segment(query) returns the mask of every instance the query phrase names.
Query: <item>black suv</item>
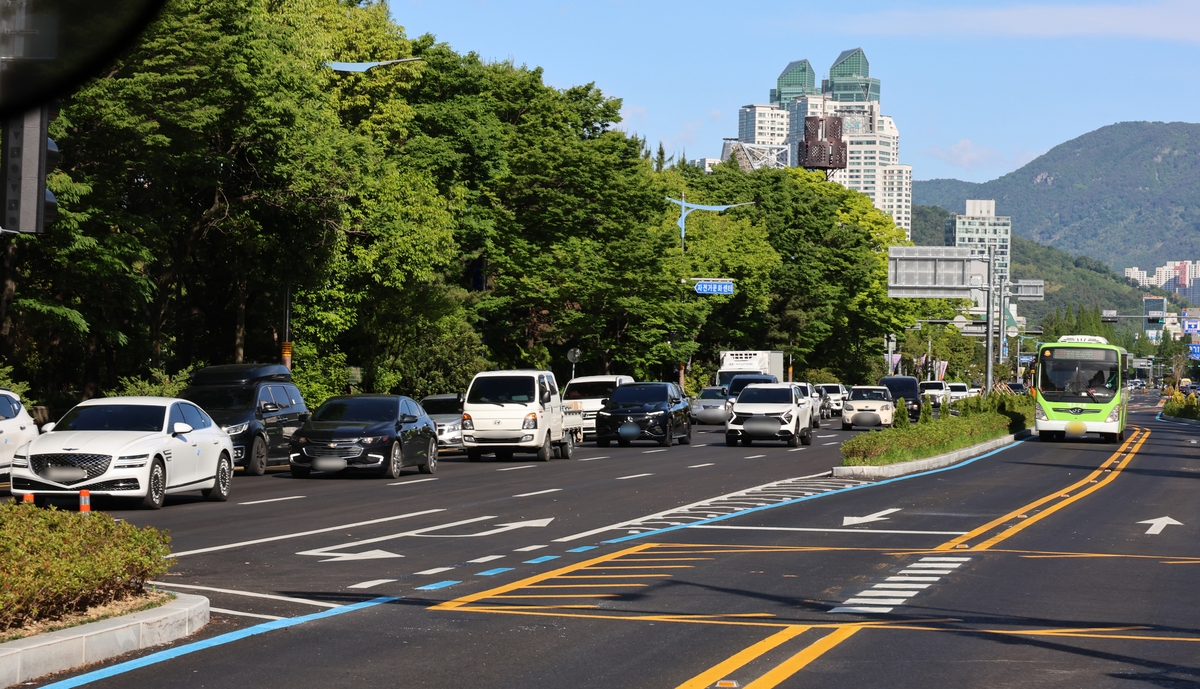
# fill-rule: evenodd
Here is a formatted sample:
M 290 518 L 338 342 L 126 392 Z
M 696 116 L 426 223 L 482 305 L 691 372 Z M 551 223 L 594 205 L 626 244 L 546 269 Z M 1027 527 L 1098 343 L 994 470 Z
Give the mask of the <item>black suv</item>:
M 262 475 L 269 464 L 288 464 L 291 438 L 310 415 L 299 390 L 292 382 L 291 372 L 281 364 L 236 364 L 206 367 L 192 374 L 189 384 L 179 395 L 203 408 L 231 437 L 234 453 L 234 463 L 243 466 L 247 474 Z
M 631 441 L 641 439 L 653 440 L 668 448 L 676 438 L 682 444 L 691 444 L 691 403 L 676 384 L 661 382 L 640 383 L 629 383 L 617 387 L 598 412 L 596 420 L 596 438 L 598 447 L 608 447 L 613 439 L 622 447 L 628 446 Z
M 893 400 L 904 399 L 910 420 L 916 421 L 920 416 L 922 398 L 918 381 L 915 377 L 907 376 L 885 376 L 880 381 L 879 385 L 889 388 Z

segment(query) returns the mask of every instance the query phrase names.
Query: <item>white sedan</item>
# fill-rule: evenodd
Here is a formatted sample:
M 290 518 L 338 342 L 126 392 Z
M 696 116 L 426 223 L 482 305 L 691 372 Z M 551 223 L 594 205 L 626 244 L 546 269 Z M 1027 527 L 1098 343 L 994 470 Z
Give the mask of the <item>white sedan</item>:
M 12 459 L 17 449 L 33 440 L 38 434 L 37 426 L 27 410 L 22 403 L 18 394 L 10 390 L 0 389 L 0 474 L 9 474 Z
M 93 495 L 138 498 L 144 508 L 160 509 L 167 494 L 198 490 L 211 501 L 227 500 L 233 473 L 231 438 L 200 408 L 185 400 L 155 397 L 121 397 L 88 400 L 71 409 L 57 424 L 46 424 L 41 435 L 19 449 L 13 458 L 11 491 L 18 499 L 32 493 L 36 502 L 44 503 L 48 497 L 74 495 L 85 488 Z

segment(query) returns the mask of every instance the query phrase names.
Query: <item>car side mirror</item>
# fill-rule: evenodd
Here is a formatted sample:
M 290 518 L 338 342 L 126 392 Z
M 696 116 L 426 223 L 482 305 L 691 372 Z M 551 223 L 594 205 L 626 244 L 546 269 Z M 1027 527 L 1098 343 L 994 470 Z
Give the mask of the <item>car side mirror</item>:
M 279 411 L 279 407 L 276 403 L 272 402 L 264 402 L 259 409 L 263 412 L 275 412 Z
M 818 399 L 820 398 L 820 394 L 818 393 L 814 393 L 810 396 L 814 399 Z
M 541 396 L 540 400 L 543 405 L 551 402 L 552 397 L 549 391 L 544 391 Z
M 399 417 L 399 422 L 402 424 L 409 424 L 414 423 L 418 420 L 417 416 L 410 414 L 404 414 Z
M 306 411 L 307 412 L 301 412 L 298 416 L 298 420 L 303 423 L 310 421 L 311 417 L 311 413 Z
M 181 435 L 185 435 L 194 431 L 192 426 L 186 423 L 180 422 L 173 423 L 172 431 L 172 435 L 176 436 Z
M 56 422 L 48 422 L 41 427 L 41 433 L 47 433 L 53 431 L 56 425 Z
M 602 407 L 607 407 L 610 401 L 610 398 L 603 398 L 600 403 Z

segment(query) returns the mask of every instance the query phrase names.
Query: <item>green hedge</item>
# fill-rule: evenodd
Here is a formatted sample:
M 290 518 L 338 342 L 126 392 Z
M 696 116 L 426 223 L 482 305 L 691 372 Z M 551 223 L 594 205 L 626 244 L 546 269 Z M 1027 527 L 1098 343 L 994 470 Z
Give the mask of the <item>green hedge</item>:
M 165 572 L 171 563 L 167 558 L 170 553 L 168 535 L 149 527 L 141 529 L 98 512 L 86 516 L 73 512 L 45 509 L 8 502 L 0 505 L 0 632 L 34 621 L 52 619 L 141 593 L 145 581 Z
M 964 448 L 1028 428 L 1033 424 L 1033 399 L 1026 395 L 1006 395 L 994 394 L 988 397 L 974 397 L 954 403 L 953 407 L 961 415 L 943 417 L 905 427 L 895 427 L 881 431 L 861 433 L 841 445 L 843 466 L 883 465 L 930 457 Z

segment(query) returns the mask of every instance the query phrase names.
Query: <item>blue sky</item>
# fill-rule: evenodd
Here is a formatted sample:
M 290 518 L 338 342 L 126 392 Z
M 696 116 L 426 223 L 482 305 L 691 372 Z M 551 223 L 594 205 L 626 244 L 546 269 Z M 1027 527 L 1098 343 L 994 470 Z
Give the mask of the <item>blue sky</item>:
M 624 99 L 622 127 L 689 158 L 719 155 L 722 137 L 736 135 L 737 110 L 743 104 L 765 102 L 776 78 L 789 61 L 808 57 L 821 78 L 842 49 L 862 47 L 871 63 L 871 76 L 881 79 L 883 113 L 893 116 L 901 132 L 901 162 L 913 165 L 915 180 L 948 177 L 983 182 L 1015 169 L 1049 148 L 1104 125 L 1131 120 L 1200 122 L 1200 0 L 1166 0 L 1052 3 L 909 1 L 807 2 L 626 1 L 618 0 L 391 0 L 392 14 L 411 37 L 430 32 L 459 51 L 544 68 L 546 83 L 562 87 L 594 81 L 607 94 Z

